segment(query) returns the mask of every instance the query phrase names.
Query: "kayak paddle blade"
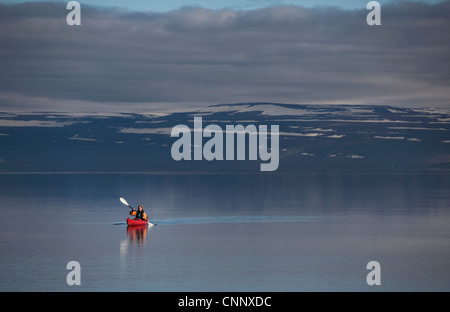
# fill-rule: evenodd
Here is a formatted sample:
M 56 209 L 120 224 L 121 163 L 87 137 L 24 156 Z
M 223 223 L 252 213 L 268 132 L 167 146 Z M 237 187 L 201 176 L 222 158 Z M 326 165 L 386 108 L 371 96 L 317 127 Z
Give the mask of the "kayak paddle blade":
M 129 206 L 130 206 L 126 200 L 122 197 L 121 196 L 120 200 L 124 205 Z

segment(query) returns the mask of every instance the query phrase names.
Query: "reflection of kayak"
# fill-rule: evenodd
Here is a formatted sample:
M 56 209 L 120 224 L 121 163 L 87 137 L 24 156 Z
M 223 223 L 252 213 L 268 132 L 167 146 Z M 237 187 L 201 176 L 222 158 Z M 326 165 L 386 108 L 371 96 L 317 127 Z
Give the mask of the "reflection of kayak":
M 127 218 L 127 222 L 128 226 L 138 226 L 147 225 L 149 224 L 148 221 L 146 221 L 138 219 L 133 219 Z

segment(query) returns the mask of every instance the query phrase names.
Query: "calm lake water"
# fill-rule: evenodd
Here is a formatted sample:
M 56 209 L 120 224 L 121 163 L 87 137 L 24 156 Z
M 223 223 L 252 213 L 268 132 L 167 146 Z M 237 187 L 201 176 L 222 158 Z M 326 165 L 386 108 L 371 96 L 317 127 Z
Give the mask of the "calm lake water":
M 0 175 L 0 291 L 450 291 L 450 176 L 445 174 L 381 174 L 216 175 Z M 129 209 L 118 201 L 123 196 L 134 208 L 141 204 L 157 227 L 129 229 L 125 224 Z M 367 263 L 374 260 L 381 264 L 381 286 L 367 286 Z M 78 261 L 81 266 L 81 286 L 67 286 L 68 261 Z

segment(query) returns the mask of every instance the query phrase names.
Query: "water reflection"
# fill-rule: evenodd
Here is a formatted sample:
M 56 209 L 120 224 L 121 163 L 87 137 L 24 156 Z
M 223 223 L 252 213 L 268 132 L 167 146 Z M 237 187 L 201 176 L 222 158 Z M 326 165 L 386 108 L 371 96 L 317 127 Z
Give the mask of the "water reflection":
M 141 247 L 145 244 L 145 242 L 148 230 L 148 225 L 141 225 L 139 226 L 128 226 L 127 229 L 127 234 L 129 238 L 129 241 L 133 244 L 135 244 Z
M 144 247 L 149 229 L 149 225 L 141 225 L 139 226 L 127 226 L 126 232 L 128 238 L 121 240 L 120 245 L 120 264 L 122 269 L 125 269 L 127 266 L 127 259 L 129 254 L 138 251 L 139 255 Z
M 91 272 L 82 289 L 107 291 L 138 290 L 142 291 L 227 290 L 280 291 L 367 290 L 365 266 L 369 260 L 378 260 L 382 266 L 383 291 L 448 291 L 450 271 L 450 174 L 351 174 L 331 174 L 271 175 L 179 175 L 124 175 L 115 177 L 83 175 L 54 176 L 50 175 L 12 176 L 0 175 L 0 234 L 0 290 L 16 291 L 59 290 L 65 281 L 54 283 L 66 275 L 64 259 L 71 259 L 73 255 L 85 262 L 97 262 L 101 258 L 103 264 Z M 116 198 L 123 195 L 150 208 L 157 228 L 128 228 L 125 221 L 127 211 Z M 32 216 L 33 220 L 24 228 L 22 222 L 9 207 L 21 207 L 22 214 Z M 136 271 L 150 278 L 135 278 Z M 101 220 L 96 219 L 97 212 L 103 216 Z

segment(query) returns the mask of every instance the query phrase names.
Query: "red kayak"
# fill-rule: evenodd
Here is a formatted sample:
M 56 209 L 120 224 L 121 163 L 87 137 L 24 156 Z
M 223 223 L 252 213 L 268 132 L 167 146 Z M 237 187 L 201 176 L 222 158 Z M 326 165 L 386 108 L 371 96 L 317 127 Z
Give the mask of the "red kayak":
M 127 218 L 127 222 L 128 226 L 135 226 L 144 225 L 148 225 L 148 221 L 140 220 L 142 219 L 133 219 Z

